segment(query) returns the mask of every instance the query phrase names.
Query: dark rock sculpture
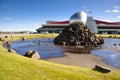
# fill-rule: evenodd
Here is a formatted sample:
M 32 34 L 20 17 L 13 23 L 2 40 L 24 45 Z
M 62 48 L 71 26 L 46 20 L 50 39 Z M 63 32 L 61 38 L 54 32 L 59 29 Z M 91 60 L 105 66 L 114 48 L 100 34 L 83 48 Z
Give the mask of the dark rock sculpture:
M 62 31 L 62 33 L 61 33 L 54 39 L 54 43 L 56 44 L 69 45 L 80 46 L 84 46 L 85 48 L 93 46 L 93 47 L 97 47 L 99 45 L 104 44 L 104 42 L 103 38 L 95 36 L 96 35 L 92 33 L 90 29 L 86 26 L 84 26 L 84 25 L 77 22 L 75 23 L 73 23 L 71 24 Z

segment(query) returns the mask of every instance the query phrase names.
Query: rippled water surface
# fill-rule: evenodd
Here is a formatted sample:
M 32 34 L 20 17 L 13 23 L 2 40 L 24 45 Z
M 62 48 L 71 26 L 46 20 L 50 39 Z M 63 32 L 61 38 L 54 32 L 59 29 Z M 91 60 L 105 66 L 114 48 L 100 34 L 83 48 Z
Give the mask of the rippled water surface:
M 92 50 L 92 52 L 91 53 L 98 56 L 103 58 L 104 62 L 105 62 L 110 65 L 114 66 L 118 68 L 120 68 L 120 52 L 118 52 L 110 50 L 105 49 L 103 49 L 107 47 L 108 48 L 115 48 L 116 50 L 120 50 L 120 44 L 119 46 L 120 42 L 120 39 L 107 38 L 103 40 L 106 42 L 104 43 L 106 44 L 102 45 L 102 49 L 96 50 Z M 116 45 L 117 46 L 114 45 L 115 43 Z
M 30 50 L 34 51 L 34 50 L 38 51 L 41 57 L 42 58 L 44 59 L 45 58 L 61 57 L 64 56 L 63 52 L 79 53 L 81 53 L 81 52 L 80 48 L 76 48 L 72 46 L 64 46 L 56 45 L 53 43 L 53 39 L 50 40 L 45 38 L 41 38 L 43 39 L 34 39 L 23 41 L 19 40 L 21 41 L 16 41 L 12 43 L 12 48 L 16 50 L 17 52 L 18 53 L 22 55 L 24 55 L 26 51 Z M 120 45 L 120 39 L 119 39 L 105 38 L 107 39 L 103 39 L 105 40 L 105 44 L 101 46 L 103 47 L 100 49 L 96 49 L 91 51 L 91 54 L 93 54 L 103 58 L 104 62 L 105 62 L 110 65 L 112 65 L 116 67 L 120 68 L 120 53 L 118 52 L 116 52 L 109 50 L 104 49 L 104 48 L 109 47 L 114 47 L 114 43 L 115 44 L 117 44 L 115 47 L 117 48 L 115 49 L 120 49 L 120 46 L 118 45 L 119 43 Z
M 19 54 L 24 55 L 26 51 L 30 50 L 34 51 L 34 50 L 38 51 L 41 57 L 41 58 L 56 57 L 64 56 L 62 53 L 64 49 L 58 46 L 56 46 L 53 44 L 53 40 L 45 39 L 34 39 L 30 40 L 20 41 L 22 40 L 18 41 L 16 41 L 12 43 L 12 48 L 16 50 Z

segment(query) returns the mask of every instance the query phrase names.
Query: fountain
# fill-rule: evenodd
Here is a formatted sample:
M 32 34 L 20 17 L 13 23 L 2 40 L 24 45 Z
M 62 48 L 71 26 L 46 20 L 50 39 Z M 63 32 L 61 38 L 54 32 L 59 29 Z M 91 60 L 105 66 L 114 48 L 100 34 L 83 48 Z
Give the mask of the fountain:
M 97 47 L 102 44 L 104 43 L 104 42 L 103 38 L 95 36 L 95 34 L 90 27 L 89 28 L 87 24 L 86 26 L 87 18 L 87 12 L 83 11 L 75 13 L 72 17 L 71 15 L 70 22 L 69 26 L 64 29 L 54 40 L 54 43 L 57 44 L 67 45 L 80 46 L 78 47 L 83 46 L 85 48 L 90 48 Z M 96 26 L 93 27 L 96 29 Z

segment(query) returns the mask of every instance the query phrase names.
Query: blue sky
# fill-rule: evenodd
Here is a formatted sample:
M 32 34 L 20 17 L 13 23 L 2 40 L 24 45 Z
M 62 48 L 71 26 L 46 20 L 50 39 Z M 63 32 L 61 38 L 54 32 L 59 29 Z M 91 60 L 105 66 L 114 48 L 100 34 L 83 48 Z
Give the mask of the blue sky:
M 30 31 L 36 31 L 34 30 L 42 26 L 40 25 L 43 24 L 48 20 L 56 21 L 60 21 L 69 20 L 70 16 L 76 12 L 85 10 L 89 10 L 93 12 L 92 13 L 87 15 L 89 16 L 93 16 L 94 19 L 109 21 L 120 21 L 120 0 L 0 0 L 0 31 L 21 31 L 25 30 Z

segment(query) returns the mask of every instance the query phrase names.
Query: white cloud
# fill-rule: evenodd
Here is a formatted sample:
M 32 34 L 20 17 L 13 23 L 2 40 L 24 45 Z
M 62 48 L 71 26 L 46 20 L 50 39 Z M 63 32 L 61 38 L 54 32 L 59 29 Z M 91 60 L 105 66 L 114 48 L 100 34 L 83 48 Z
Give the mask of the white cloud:
M 109 22 L 113 22 L 113 21 L 106 19 L 100 19 L 103 21 Z
M 110 10 L 106 10 L 105 12 L 110 13 L 119 13 L 120 11 L 119 9 L 120 7 L 116 5 L 112 7 L 114 8 Z
M 114 7 L 115 9 L 119 9 L 120 7 L 115 5 Z
M 120 11 L 120 10 L 114 9 L 112 10 L 107 10 L 104 12 L 111 13 L 119 13 Z
M 7 17 L 2 20 L 8 21 L 11 21 L 13 19 L 11 18 Z
M 33 25 L 31 26 L 36 27 L 41 26 L 41 24 L 39 23 L 33 23 Z
M 120 16 L 118 16 L 116 17 L 120 19 Z
M 111 11 L 114 13 L 119 13 L 120 11 L 120 10 L 115 9 Z
M 110 10 L 106 10 L 107 11 L 104 11 L 108 13 L 112 11 Z
M 7 21 L 11 21 L 13 19 L 8 17 L 7 17 L 5 18 L 0 18 L 0 22 Z

